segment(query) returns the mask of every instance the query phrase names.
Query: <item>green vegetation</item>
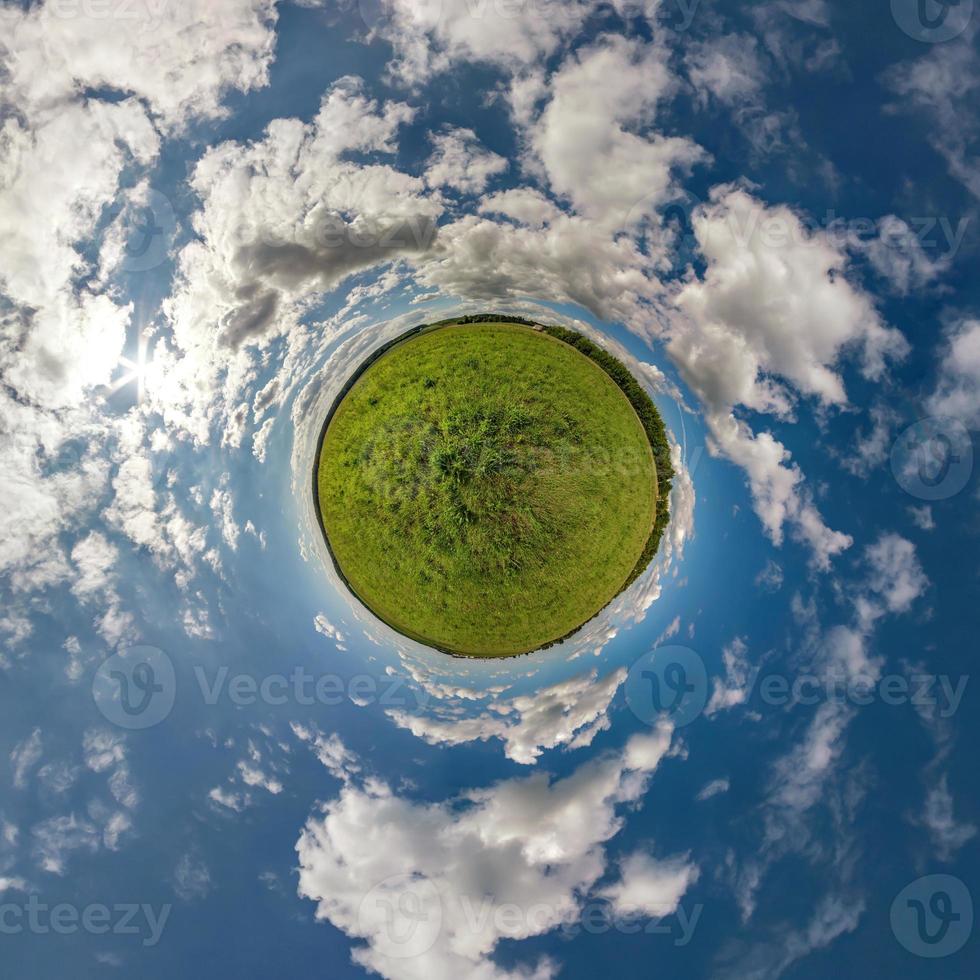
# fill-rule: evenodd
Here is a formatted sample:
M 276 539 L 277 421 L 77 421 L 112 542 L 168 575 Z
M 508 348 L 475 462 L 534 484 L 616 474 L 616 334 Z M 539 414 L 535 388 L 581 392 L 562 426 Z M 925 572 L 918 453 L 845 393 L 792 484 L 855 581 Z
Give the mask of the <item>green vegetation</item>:
M 343 392 L 326 426 L 316 473 L 317 500 L 334 561 L 349 587 L 373 612 L 400 632 L 448 652 L 480 656 L 506 656 L 538 649 L 577 631 L 642 571 L 655 551 L 667 509 L 658 505 L 656 455 L 661 454 L 671 475 L 665 433 L 655 408 L 623 365 L 572 331 L 532 329 L 500 317 L 478 317 L 465 324 L 419 328 L 375 357 Z
M 545 326 L 542 330 L 579 350 L 602 367 L 626 395 L 641 421 L 653 452 L 658 482 L 658 496 L 655 524 L 640 559 L 626 583 L 627 587 L 638 578 L 656 554 L 669 521 L 670 495 L 674 473 L 669 442 L 662 418 L 652 400 L 623 363 L 587 338 L 577 332 L 557 326 Z

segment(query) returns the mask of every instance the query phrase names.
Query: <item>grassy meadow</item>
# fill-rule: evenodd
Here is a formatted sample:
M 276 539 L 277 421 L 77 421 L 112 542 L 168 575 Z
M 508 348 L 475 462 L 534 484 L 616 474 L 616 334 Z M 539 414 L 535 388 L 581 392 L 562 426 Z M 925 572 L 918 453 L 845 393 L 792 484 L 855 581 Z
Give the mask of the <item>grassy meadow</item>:
M 353 592 L 380 618 L 404 634 L 448 652 L 477 656 L 505 656 L 531 651 L 568 635 L 595 615 L 630 581 L 648 546 L 657 521 L 657 476 L 651 444 L 640 418 L 623 391 L 597 363 L 562 340 L 518 324 L 480 323 L 434 327 L 397 344 L 366 369 L 337 407 L 324 436 L 317 472 L 317 490 L 323 523 L 334 558 Z

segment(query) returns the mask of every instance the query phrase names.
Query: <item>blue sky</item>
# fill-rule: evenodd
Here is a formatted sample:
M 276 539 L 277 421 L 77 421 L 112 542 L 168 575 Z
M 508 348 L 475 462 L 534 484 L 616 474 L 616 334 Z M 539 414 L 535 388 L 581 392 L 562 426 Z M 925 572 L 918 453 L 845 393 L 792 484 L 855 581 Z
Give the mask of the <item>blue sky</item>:
M 0 464 L 6 492 L 0 520 L 0 957 L 9 976 L 303 976 L 502 980 L 596 976 L 691 978 L 968 977 L 980 967 L 971 896 L 978 894 L 975 658 L 978 518 L 973 440 L 980 421 L 980 288 L 976 281 L 980 187 L 980 56 L 974 0 L 846 4 L 820 0 L 565 0 L 363 0 L 347 2 L 67 0 L 0 4 Z M 677 468 L 669 532 L 649 571 L 580 634 L 556 648 L 506 662 L 459 661 L 419 647 L 371 619 L 335 578 L 314 516 L 309 477 L 322 417 L 353 368 L 378 345 L 425 320 L 490 309 L 574 326 L 624 359 L 656 399 L 672 437 Z M 673 663 L 695 680 L 684 701 L 654 704 L 646 669 L 673 691 Z

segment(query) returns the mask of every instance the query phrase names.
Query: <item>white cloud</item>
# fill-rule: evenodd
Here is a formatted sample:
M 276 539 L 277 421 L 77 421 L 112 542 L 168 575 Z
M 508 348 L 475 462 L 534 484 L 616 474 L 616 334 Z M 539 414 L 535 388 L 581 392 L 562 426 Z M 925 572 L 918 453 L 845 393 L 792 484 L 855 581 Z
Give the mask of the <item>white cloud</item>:
M 72 587 L 76 595 L 83 598 L 90 597 L 94 594 L 106 591 L 114 579 L 112 571 L 118 557 L 118 549 L 109 542 L 104 535 L 98 532 L 91 532 L 74 546 L 71 556 L 79 574 Z
M 308 743 L 322 765 L 336 778 L 346 782 L 350 776 L 360 772 L 361 768 L 356 756 L 348 749 L 336 733 L 327 736 L 315 728 L 311 729 L 292 721 L 291 728 L 295 736 L 302 741 Z
M 264 85 L 273 52 L 275 7 L 272 0 L 216 0 L 203 9 L 139 0 L 131 4 L 84 4 L 65 15 L 64 4 L 33 4 L 26 10 L 6 5 L 0 39 L 0 110 L 0 220 L 7 230 L 0 244 L 0 369 L 7 387 L 0 397 L 0 463 L 10 486 L 0 525 L 0 572 L 8 573 L 14 590 L 42 590 L 74 576 L 56 536 L 77 522 L 99 501 L 109 471 L 97 456 L 111 427 L 93 390 L 109 382 L 119 362 L 133 311 L 107 280 L 124 254 L 93 248 L 95 231 L 108 223 L 105 242 L 117 235 L 119 221 L 110 213 L 113 205 L 149 190 L 144 174 L 159 154 L 161 131 L 177 131 L 194 118 L 220 116 L 225 92 Z M 91 560 L 98 538 L 80 542 L 77 594 L 84 599 L 99 591 Z M 132 620 L 110 601 L 97 626 L 111 644 L 128 633 Z M 73 452 L 78 441 L 89 445 L 85 454 Z
M 858 598 L 861 619 L 865 622 L 872 621 L 886 611 L 895 614 L 907 612 L 913 604 L 928 588 L 929 582 L 919 562 L 914 544 L 896 533 L 888 533 L 880 536 L 878 540 L 866 549 L 865 556 L 870 572 L 867 584 L 871 596 Z
M 241 529 L 235 522 L 233 510 L 234 509 L 233 496 L 230 490 L 216 487 L 212 494 L 210 505 L 220 528 L 222 535 L 229 547 L 233 551 L 237 550 Z
M 609 900 L 617 913 L 626 917 L 635 916 L 665 917 L 675 913 L 685 893 L 699 879 L 700 871 L 687 855 L 660 860 L 641 850 L 626 857 L 620 864 L 620 880 L 597 891 L 598 895 Z
M 775 381 L 781 378 L 826 405 L 846 405 L 843 381 L 835 369 L 846 347 L 861 349 L 865 376 L 879 379 L 889 358 L 902 356 L 909 348 L 900 333 L 884 325 L 870 298 L 846 280 L 847 256 L 823 232 L 806 230 L 798 215 L 785 206 L 767 207 L 738 187 L 715 187 L 710 204 L 698 209 L 692 219 L 698 243 L 709 265 L 704 278 L 685 286 L 676 302 L 699 329 L 692 337 L 681 335 L 671 347 L 689 355 L 681 359 L 682 369 L 709 406 L 743 406 L 788 415 L 792 406 L 785 392 Z M 718 358 L 732 356 L 732 370 L 720 372 Z M 715 339 L 719 350 L 708 360 L 711 351 L 697 345 Z
M 175 893 L 184 901 L 191 901 L 206 897 L 211 890 L 212 882 L 209 867 L 195 854 L 188 852 L 181 856 L 174 871 L 173 881 Z
M 842 464 L 847 471 L 858 477 L 867 478 L 871 472 L 884 464 L 888 459 L 893 440 L 893 429 L 899 418 L 898 414 L 886 404 L 876 404 L 869 411 L 872 425 L 868 432 L 859 432 L 855 439 L 853 450 L 842 459 Z
M 81 4 L 74 7 L 75 16 L 64 16 L 64 4 L 50 3 L 37 5 L 15 17 L 8 9 L 4 16 L 4 35 L 0 40 L 0 59 L 6 68 L 7 97 L 21 105 L 44 108 L 70 99 L 86 89 L 109 89 L 133 95 L 146 102 L 162 124 L 179 130 L 193 117 L 221 116 L 223 94 L 232 88 L 244 91 L 265 85 L 273 53 L 276 12 L 273 0 L 212 0 L 199 10 L 183 5 L 139 0 L 126 4 Z
M 765 83 L 765 75 L 758 48 L 758 43 L 754 37 L 746 35 L 728 35 L 693 44 L 685 56 L 689 78 L 703 102 L 710 95 L 722 102 L 731 105 L 741 104 L 755 99 Z
M 355 963 L 392 980 L 454 980 L 461 976 L 493 980 L 554 977 L 556 966 L 546 961 L 505 970 L 490 959 L 500 941 L 539 935 L 577 917 L 583 896 L 605 871 L 603 844 L 621 829 L 618 807 L 641 800 L 652 775 L 670 748 L 671 729 L 664 727 L 649 734 L 634 736 L 621 753 L 600 756 L 554 783 L 543 773 L 500 782 L 486 789 L 464 792 L 458 802 L 413 802 L 398 796 L 379 780 L 347 781 L 338 798 L 326 803 L 322 817 L 310 818 L 297 844 L 300 868 L 300 894 L 317 902 L 317 916 L 365 943 L 352 951 Z M 410 957 L 401 957 L 392 936 L 409 923 L 385 918 L 404 916 L 407 908 L 424 914 L 422 930 L 432 942 Z M 518 914 L 506 918 L 497 911 L 512 907 Z M 429 922 L 438 922 L 438 933 L 427 931 Z
M 202 444 L 219 420 L 226 420 L 221 439 L 231 446 L 240 445 L 249 416 L 242 392 L 257 376 L 249 348 L 296 329 L 298 345 L 305 336 L 296 324 L 318 294 L 327 292 L 354 273 L 395 262 L 430 248 L 442 207 L 437 195 L 427 195 L 424 181 L 379 162 L 355 163 L 347 156 L 392 154 L 398 130 L 415 112 L 402 102 L 379 103 L 366 95 L 360 78 L 340 78 L 324 95 L 318 112 L 309 124 L 296 119 L 275 119 L 260 139 L 246 144 L 230 142 L 211 147 L 196 165 L 189 182 L 204 204 L 193 220 L 197 235 L 178 255 L 175 289 L 163 307 L 172 329 L 172 346 L 154 356 L 163 366 L 158 390 L 150 384 L 149 398 L 171 425 L 183 428 Z M 292 362 L 287 354 L 281 370 L 284 379 Z M 257 402 L 256 419 L 268 408 Z M 256 454 L 263 456 L 265 434 Z
M 124 761 L 126 756 L 125 743 L 125 738 L 107 730 L 97 730 L 93 729 L 86 732 L 83 739 L 84 760 L 87 767 L 95 772 L 103 772 L 118 765 Z
M 337 627 L 333 625 L 324 613 L 318 613 L 314 619 L 314 627 L 317 632 L 326 637 L 333 640 L 337 648 L 342 651 L 347 649 L 345 634 Z
M 701 789 L 697 795 L 697 799 L 702 802 L 712 798 L 718 795 L 726 793 L 730 788 L 730 781 L 726 778 L 721 778 L 709 782 Z
M 43 745 L 41 730 L 37 727 L 28 738 L 17 744 L 11 753 L 10 760 L 13 771 L 13 783 L 16 788 L 21 788 L 25 786 L 28 773 L 35 767 L 42 757 Z
M 886 278 L 898 294 L 906 295 L 913 289 L 924 287 L 944 273 L 952 262 L 953 252 L 931 256 L 924 247 L 922 238 L 914 232 L 906 222 L 894 215 L 887 215 L 878 222 L 878 236 L 869 240 L 854 239 L 853 247 L 865 251 L 869 260 L 879 275 Z M 959 243 L 947 242 L 951 249 Z
M 530 228 L 540 229 L 558 219 L 562 213 L 559 208 L 539 191 L 529 187 L 518 187 L 499 192 L 482 200 L 479 206 L 479 213 L 488 215 L 493 214 L 502 215 Z
M 773 72 L 773 65 L 760 49 L 757 39 L 750 35 L 733 34 L 713 38 L 693 44 L 685 55 L 688 77 L 703 108 L 715 102 L 729 109 L 736 124 L 742 131 L 756 155 L 806 147 L 793 110 L 772 110 L 767 107 L 763 92 L 767 79 Z
M 787 522 L 796 536 L 810 546 L 816 566 L 827 568 L 831 558 L 851 545 L 851 538 L 828 528 L 802 485 L 803 475 L 784 446 L 769 432 L 756 433 L 734 413 L 736 406 L 792 419 L 795 397 L 787 385 L 829 407 L 848 403 L 837 365 L 846 350 L 861 349 L 865 376 L 879 379 L 889 359 L 905 355 L 907 344 L 899 333 L 883 324 L 869 297 L 851 285 L 845 277 L 847 257 L 826 234 L 808 231 L 794 212 L 783 206 L 768 208 L 739 187 L 718 187 L 712 192 L 711 203 L 694 211 L 693 228 L 708 265 L 704 276 L 686 283 L 675 298 L 680 314 L 668 347 L 685 380 L 703 402 L 713 447 L 746 471 L 758 516 L 775 544 L 781 543 Z
M 755 584 L 769 592 L 777 592 L 782 587 L 784 580 L 784 572 L 782 566 L 777 562 L 772 559 L 767 559 L 766 564 L 756 577 Z
M 965 319 L 951 327 L 947 334 L 936 389 L 927 400 L 927 408 L 933 415 L 957 417 L 970 427 L 980 426 L 980 319 Z
M 753 667 L 748 657 L 748 645 L 742 637 L 735 637 L 730 643 L 723 647 L 722 654 L 726 675 L 724 679 L 716 678 L 711 698 L 704 712 L 709 717 L 715 714 L 744 704 L 751 693 L 758 670 Z
M 61 875 L 65 874 L 68 857 L 74 851 L 97 852 L 103 839 L 99 828 L 94 823 L 71 814 L 47 819 L 35 826 L 32 831 L 35 857 L 41 869 L 51 874 Z
M 929 790 L 922 816 L 917 822 L 926 827 L 933 841 L 940 859 L 946 861 L 953 859 L 957 853 L 965 844 L 976 836 L 978 829 L 974 824 L 959 821 L 955 818 L 953 799 L 948 787 L 948 776 L 944 773 L 937 783 Z
M 407 83 L 419 83 L 433 73 L 443 71 L 458 61 L 487 62 L 513 72 L 532 66 L 554 52 L 562 41 L 575 33 L 593 5 L 582 0 L 544 0 L 540 2 L 515 4 L 476 0 L 392 0 L 390 4 L 379 5 L 389 16 L 374 26 L 379 33 L 394 45 L 395 58 L 389 69 Z
M 255 788 L 261 788 L 273 795 L 278 795 L 283 791 L 283 785 L 279 780 L 269 775 L 261 769 L 245 760 L 240 760 L 237 765 L 238 773 L 244 785 Z
M 830 893 L 820 899 L 810 919 L 801 930 L 785 927 L 775 930 L 774 939 L 747 947 L 743 944 L 729 943 L 737 952 L 730 967 L 726 964 L 717 974 L 719 980 L 740 980 L 755 979 L 778 980 L 790 966 L 817 950 L 827 948 L 839 937 L 855 930 L 865 909 L 863 900 Z
M 791 852 L 822 860 L 822 866 L 841 884 L 848 882 L 854 867 L 846 857 L 852 844 L 854 809 L 865 792 L 867 778 L 859 767 L 842 773 L 839 764 L 847 745 L 845 735 L 857 711 L 854 703 L 833 696 L 819 702 L 800 737 L 771 766 L 768 795 L 762 813 L 763 836 L 756 855 L 745 861 L 737 876 L 737 899 L 745 921 L 754 913 L 757 891 L 768 866 Z M 853 624 L 839 624 L 822 631 L 815 606 L 795 601 L 797 616 L 804 628 L 796 658 L 797 666 L 826 690 L 837 690 L 842 680 L 851 690 L 879 682 L 884 660 L 872 652 L 875 627 L 883 615 L 907 613 L 928 585 L 912 545 L 896 534 L 886 533 L 864 551 L 865 578 L 845 585 L 853 612 Z M 833 852 L 818 838 L 810 821 L 819 805 L 827 804 L 835 827 Z
M 931 531 L 935 529 L 936 525 L 931 506 L 927 505 L 920 506 L 911 506 L 907 509 L 911 517 L 913 522 L 918 529 L 924 531 Z
M 554 192 L 569 199 L 577 211 L 605 228 L 616 229 L 639 220 L 678 193 L 674 175 L 684 173 L 705 156 L 700 147 L 686 138 L 637 135 L 636 129 L 653 121 L 658 104 L 671 94 L 676 84 L 667 67 L 667 52 L 660 47 L 618 37 L 608 37 L 566 59 L 550 81 L 550 100 L 530 133 L 534 152 L 546 173 Z
M 564 746 L 575 748 L 590 744 L 598 731 L 608 728 L 607 709 L 626 676 L 626 670 L 620 667 L 599 679 L 597 670 L 592 670 L 526 695 L 493 698 L 488 709 L 481 709 L 461 718 L 449 713 L 427 715 L 403 710 L 391 710 L 387 713 L 399 725 L 431 744 L 457 745 L 476 740 L 485 741 L 495 737 L 503 741 L 505 756 L 521 764 L 533 766 L 544 750 Z
M 508 166 L 507 160 L 483 147 L 472 130 L 464 128 L 451 128 L 446 131 L 432 136 L 434 151 L 429 159 L 425 173 L 426 183 L 431 187 L 449 187 L 467 194 L 482 194 L 490 178 L 504 172 Z
M 918 60 L 897 64 L 884 73 L 883 80 L 902 100 L 891 107 L 895 113 L 916 110 L 926 122 L 930 140 L 937 151 L 945 160 L 952 176 L 963 183 L 974 196 L 980 198 L 980 166 L 977 161 L 977 140 L 980 133 L 980 119 L 976 111 L 976 97 L 980 84 L 980 61 L 974 43 L 976 27 L 971 23 L 959 38 L 934 46 Z

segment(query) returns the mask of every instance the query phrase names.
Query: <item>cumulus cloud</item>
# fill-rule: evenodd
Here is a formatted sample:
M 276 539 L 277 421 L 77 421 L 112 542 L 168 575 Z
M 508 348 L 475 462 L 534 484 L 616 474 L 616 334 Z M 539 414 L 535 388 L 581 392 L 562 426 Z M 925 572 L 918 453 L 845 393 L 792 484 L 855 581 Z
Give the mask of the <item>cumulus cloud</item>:
M 629 917 L 641 915 L 665 917 L 676 912 L 684 895 L 700 876 L 700 871 L 687 855 L 660 860 L 645 852 L 639 851 L 628 856 L 620 863 L 620 880 L 599 890 L 598 894 L 610 901 L 618 914 Z
M 942 230 L 947 233 L 949 252 L 931 255 L 924 245 L 922 236 L 918 234 L 903 220 L 894 215 L 887 215 L 878 222 L 878 234 L 870 239 L 854 238 L 853 247 L 865 252 L 876 272 L 890 283 L 895 292 L 905 295 L 914 289 L 922 288 L 941 276 L 950 266 L 966 229 L 963 220 L 955 232 L 946 218 L 942 219 Z
M 492 962 L 493 952 L 502 941 L 539 935 L 577 918 L 583 897 L 605 872 L 604 844 L 622 827 L 619 809 L 639 801 L 670 746 L 672 730 L 663 728 L 633 737 L 621 752 L 601 755 L 556 782 L 542 772 L 463 793 L 457 802 L 415 802 L 399 796 L 378 779 L 348 780 L 338 797 L 325 805 L 322 816 L 311 817 L 298 842 L 301 895 L 317 902 L 317 915 L 363 943 L 353 949 L 354 962 L 387 978 L 450 980 L 462 976 L 490 979 L 554 977 L 557 967 L 548 960 L 506 969 Z M 406 956 L 393 937 L 409 935 L 406 909 L 423 923 L 416 955 Z M 517 910 L 516 915 L 498 915 L 499 909 Z
M 886 533 L 865 550 L 865 559 L 869 569 L 866 592 L 856 598 L 861 623 L 868 624 L 885 613 L 899 614 L 909 611 L 914 601 L 923 595 L 930 583 L 920 563 L 913 543 L 895 533 Z
M 672 91 L 677 83 L 666 66 L 667 54 L 660 47 L 618 37 L 609 37 L 569 57 L 549 81 L 550 100 L 530 132 L 534 152 L 547 174 L 552 190 L 570 201 L 577 211 L 603 227 L 618 228 L 639 220 L 679 193 L 674 179 L 706 156 L 691 139 L 658 135 L 638 136 L 635 128 L 652 123 L 658 106 Z
M 783 206 L 769 208 L 739 187 L 718 187 L 712 193 L 711 202 L 695 211 L 692 226 L 708 265 L 704 276 L 684 284 L 676 298 L 679 315 L 668 348 L 686 381 L 703 402 L 714 449 L 746 470 L 756 512 L 774 543 L 781 543 L 786 523 L 810 547 L 815 565 L 826 568 L 833 557 L 851 545 L 850 537 L 827 527 L 802 483 L 803 475 L 784 445 L 769 432 L 755 433 L 734 411 L 736 407 L 792 419 L 796 390 L 825 406 L 846 406 L 847 398 L 837 365 L 846 350 L 861 350 L 864 375 L 880 379 L 888 360 L 903 356 L 908 346 L 900 333 L 884 325 L 870 298 L 846 280 L 847 255 L 822 233 L 806 230 L 797 214 Z
M 356 272 L 387 265 L 431 248 L 442 205 L 421 180 L 373 159 L 394 153 L 396 133 L 415 114 L 404 102 L 379 103 L 365 95 L 363 81 L 347 76 L 335 82 L 324 95 L 318 112 L 308 124 L 296 119 L 276 119 L 259 139 L 249 143 L 229 142 L 210 148 L 195 166 L 190 183 L 203 202 L 193 221 L 198 236 L 178 254 L 175 288 L 163 308 L 172 331 L 166 350 L 154 357 L 166 368 L 157 397 L 149 393 L 167 422 L 203 443 L 217 420 L 226 420 L 222 442 L 240 446 L 250 416 L 242 394 L 257 376 L 249 349 L 295 330 L 298 348 L 312 337 L 298 327 L 300 317 L 316 299 Z M 254 451 L 261 459 L 272 420 L 268 418 Z M 255 421 L 266 413 L 268 402 L 256 396 Z M 263 389 L 268 400 L 276 396 L 275 377 Z M 296 363 L 288 354 L 282 366 L 282 379 Z
M 0 41 L 0 118 L 0 219 L 7 230 L 0 245 L 0 368 L 6 387 L 0 395 L 0 464 L 9 481 L 0 528 L 0 571 L 15 591 L 37 591 L 76 579 L 75 592 L 81 601 L 98 601 L 102 583 L 94 576 L 95 550 L 106 539 L 90 535 L 77 542 L 71 564 L 60 536 L 87 518 L 107 487 L 110 468 L 104 455 L 113 427 L 94 392 L 109 383 L 119 363 L 134 310 L 110 280 L 126 256 L 118 242 L 119 223 L 112 210 L 149 192 L 145 174 L 158 157 L 162 135 L 177 135 L 190 121 L 222 115 L 222 99 L 231 89 L 246 90 L 265 84 L 273 51 L 275 6 L 270 0 L 217 0 L 204 10 L 138 0 L 124 11 L 110 5 L 82 9 L 67 17 L 57 3 L 5 6 Z M 96 622 L 107 642 L 119 642 L 131 629 L 131 620 L 109 596 Z M 114 247 L 101 249 L 93 238 L 101 227 Z
M 429 159 L 425 175 L 426 183 L 431 187 L 448 187 L 466 194 L 481 194 L 491 178 L 504 172 L 508 166 L 507 160 L 483 147 L 472 130 L 464 128 L 450 128 L 446 131 L 433 135 L 432 140 L 435 149 Z
M 230 89 L 248 90 L 266 84 L 273 53 L 276 12 L 273 0 L 213 0 L 204 8 L 195 11 L 183 5 L 138 0 L 121 13 L 108 7 L 81 11 L 75 17 L 61 15 L 57 4 L 38 4 L 16 16 L 6 11 L 0 53 L 8 72 L 5 86 L 10 97 L 22 105 L 45 107 L 70 99 L 85 89 L 109 89 L 133 95 L 146 102 L 162 124 L 180 129 L 193 117 L 211 117 L 222 114 L 222 96 Z
M 416 84 L 460 61 L 490 63 L 512 73 L 534 65 L 557 50 L 560 44 L 580 27 L 594 4 L 583 0 L 544 0 L 534 3 L 500 4 L 467 0 L 391 0 L 377 8 L 385 14 L 371 25 L 373 31 L 392 43 L 395 56 L 388 69 L 405 83 Z
M 476 711 L 461 719 L 449 713 L 425 715 L 398 709 L 389 710 L 389 716 L 399 725 L 431 744 L 457 745 L 472 741 L 496 738 L 504 742 L 504 754 L 513 761 L 533 766 L 544 750 L 560 746 L 575 747 L 590 744 L 597 732 L 608 727 L 607 709 L 626 676 L 626 670 L 621 668 L 598 678 L 598 670 L 591 670 L 556 684 L 536 690 L 533 694 L 506 698 L 494 697 L 488 709 Z
M 927 401 L 927 406 L 932 415 L 956 417 L 972 428 L 980 425 L 980 319 L 964 319 L 956 324 L 948 331 L 940 365 L 938 383 Z
M 722 654 L 726 677 L 716 679 L 711 697 L 704 713 L 709 717 L 719 712 L 744 704 L 751 693 L 759 669 L 753 667 L 748 657 L 748 647 L 743 637 L 735 637 L 731 642 L 723 647 Z

